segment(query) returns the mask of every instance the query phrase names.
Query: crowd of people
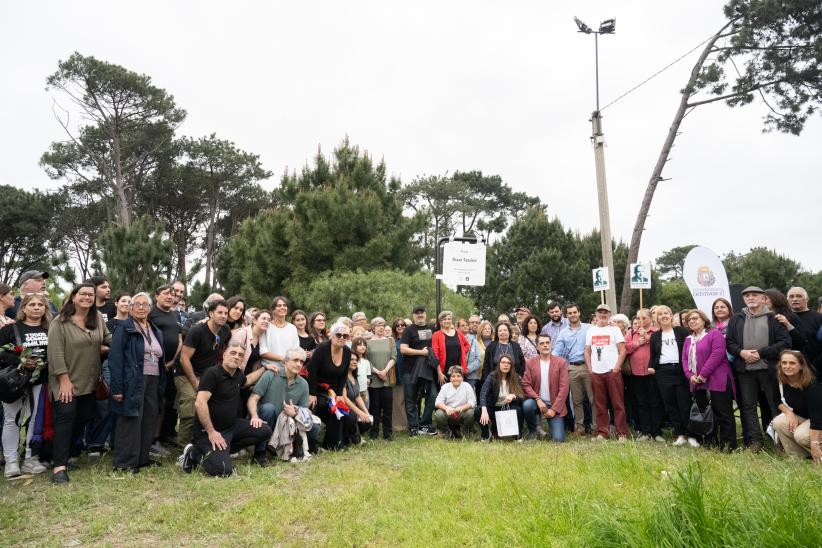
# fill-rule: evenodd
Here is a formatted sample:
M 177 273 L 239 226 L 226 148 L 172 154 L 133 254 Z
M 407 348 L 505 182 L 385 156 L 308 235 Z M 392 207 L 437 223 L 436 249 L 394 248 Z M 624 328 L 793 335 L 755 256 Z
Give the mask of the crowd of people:
M 262 467 L 273 459 L 305 462 L 319 453 L 363 445 L 367 438 L 392 440 L 396 433 L 454 439 L 477 437 L 482 443 L 501 438 L 564 442 L 569 435 L 594 439 L 659 443 L 734 451 L 739 443 L 734 405 L 739 409 L 742 442 L 751 451 L 761 451 L 767 434 L 786 455 L 822 461 L 822 387 L 816 378 L 822 361 L 822 312 L 808 309 L 808 293 L 801 287 L 790 288 L 787 294 L 752 286 L 743 290 L 744 307 L 736 312 L 726 299 L 716 299 L 710 313 L 697 309 L 675 312 L 663 304 L 639 310 L 632 319 L 600 304 L 585 323 L 585 312 L 575 303 L 550 303 L 544 322 L 524 305 L 492 322 L 477 315 L 459 319 L 447 310 L 430 319 L 425 306 L 413 306 L 410 318 L 368 318 L 362 311 L 330 321 L 324 312 L 292 310 L 287 297 L 274 296 L 269 309 L 249 306 L 241 296 L 209 295 L 200 311 L 185 309 L 186 286 L 176 281 L 147 292 L 113 294 L 108 280 L 101 275 L 74 286 L 58 310 L 44 289 L 48 272 L 30 271 L 21 275 L 17 290 L 0 283 L 0 368 L 21 371 L 27 376 L 25 386 L 3 403 L 2 444 L 6 479 L 50 470 L 54 483 L 68 483 L 70 467 L 83 450 L 93 459 L 110 449 L 115 472 L 135 474 L 174 453 L 185 473 L 198 469 L 211 476 L 232 475 L 233 461 L 245 454 Z

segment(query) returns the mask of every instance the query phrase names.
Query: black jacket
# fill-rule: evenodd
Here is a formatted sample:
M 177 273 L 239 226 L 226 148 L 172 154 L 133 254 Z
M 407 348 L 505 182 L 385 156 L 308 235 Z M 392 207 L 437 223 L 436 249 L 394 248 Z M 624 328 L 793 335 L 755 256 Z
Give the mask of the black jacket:
M 495 372 L 488 375 L 482 385 L 479 400 L 479 407 L 485 407 L 489 414 L 493 412 L 496 406 L 496 403 L 499 398 L 499 391 L 500 389 L 499 380 Z M 522 404 L 523 400 L 520 396 L 516 396 L 512 403 L 518 402 Z
M 661 329 L 652 333 L 649 340 L 650 356 L 648 367 L 655 369 L 659 369 L 662 346 L 662 332 Z M 682 363 L 682 352 L 685 340 L 689 334 L 688 330 L 680 326 L 674 326 L 673 328 L 678 348 L 680 358 L 678 363 Z
M 784 326 L 775 319 L 774 314 L 768 312 L 767 316 L 769 329 L 769 341 L 768 346 L 758 349 L 761 358 L 769 365 L 769 369 L 774 370 L 780 354 L 784 350 L 791 347 L 791 338 Z M 736 358 L 733 363 L 734 369 L 738 372 L 745 371 L 745 362 L 741 355 L 744 333 L 744 327 L 747 316 L 743 310 L 734 315 L 729 322 L 726 333 L 726 343 L 727 351 Z
M 484 357 L 481 384 L 483 385 L 488 376 L 492 372 L 496 370 L 497 363 L 493 360 L 496 349 L 498 345 L 498 341 L 492 341 L 486 348 Z M 520 345 L 516 342 L 509 342 L 514 361 L 514 368 L 521 378 L 524 374 L 525 366 L 525 359 Z

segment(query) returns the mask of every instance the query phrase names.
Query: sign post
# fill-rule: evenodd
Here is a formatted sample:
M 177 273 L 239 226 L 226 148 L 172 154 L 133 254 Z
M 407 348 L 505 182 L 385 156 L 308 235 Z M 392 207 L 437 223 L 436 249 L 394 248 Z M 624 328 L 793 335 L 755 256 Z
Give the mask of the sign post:
M 441 309 L 441 285 L 444 279 L 448 285 L 485 286 L 486 258 L 486 248 L 484 240 L 479 240 L 475 237 L 448 237 L 438 239 L 435 261 L 436 316 L 439 316 Z

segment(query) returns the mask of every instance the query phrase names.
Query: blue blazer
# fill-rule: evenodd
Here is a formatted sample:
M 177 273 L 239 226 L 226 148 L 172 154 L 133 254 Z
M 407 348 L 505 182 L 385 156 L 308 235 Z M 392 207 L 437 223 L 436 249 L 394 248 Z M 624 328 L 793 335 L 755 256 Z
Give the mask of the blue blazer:
M 138 416 L 144 395 L 143 369 L 145 346 L 143 335 L 137 329 L 132 318 L 128 318 L 119 325 L 114 331 L 108 357 L 108 365 L 110 373 L 109 400 L 109 408 L 112 413 L 128 416 Z M 158 385 L 158 396 L 163 393 L 165 378 L 165 357 L 161 356 L 159 363 L 160 377 Z M 150 329 L 159 342 L 161 348 L 163 348 L 162 332 L 149 322 Z M 124 397 L 122 402 L 115 401 L 110 397 L 121 393 Z

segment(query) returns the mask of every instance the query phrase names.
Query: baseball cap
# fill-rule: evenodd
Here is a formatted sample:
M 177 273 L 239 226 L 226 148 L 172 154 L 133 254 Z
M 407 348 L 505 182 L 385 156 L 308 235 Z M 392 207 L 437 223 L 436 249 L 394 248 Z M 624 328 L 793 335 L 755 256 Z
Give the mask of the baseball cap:
M 49 277 L 49 272 L 45 271 L 30 270 L 23 273 L 20 277 L 18 282 L 18 286 L 32 279 L 41 278 L 41 277 L 45 279 Z
M 604 303 L 597 306 L 596 311 L 600 311 L 601 310 L 606 311 L 610 313 L 611 311 L 610 307 L 606 304 L 605 305 Z
M 426 311 L 426 307 L 424 305 L 418 304 L 412 309 L 412 313 L 424 312 Z

